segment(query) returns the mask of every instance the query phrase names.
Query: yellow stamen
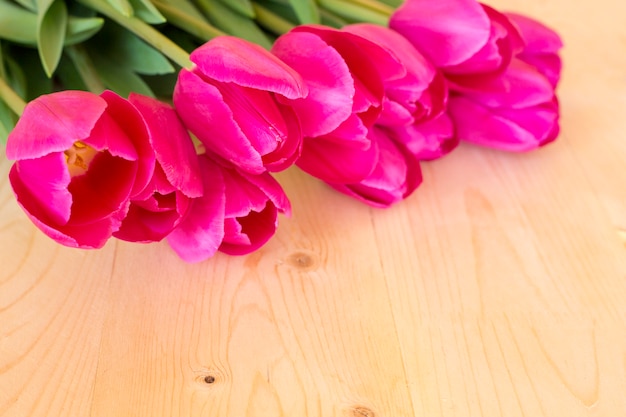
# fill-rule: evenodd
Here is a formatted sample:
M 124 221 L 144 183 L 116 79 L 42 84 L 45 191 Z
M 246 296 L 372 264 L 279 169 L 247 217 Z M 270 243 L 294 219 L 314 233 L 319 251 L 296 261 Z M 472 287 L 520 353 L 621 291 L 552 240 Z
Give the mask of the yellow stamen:
M 72 177 L 82 175 L 86 173 L 90 163 L 98 151 L 81 141 L 77 141 L 73 143 L 72 147 L 65 151 L 64 152 L 66 162 L 69 172 Z

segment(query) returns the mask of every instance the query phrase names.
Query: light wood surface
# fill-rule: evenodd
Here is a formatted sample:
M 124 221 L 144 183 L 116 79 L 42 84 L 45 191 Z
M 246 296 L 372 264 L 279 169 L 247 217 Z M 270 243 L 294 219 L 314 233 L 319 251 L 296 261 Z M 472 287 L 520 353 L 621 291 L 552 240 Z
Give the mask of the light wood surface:
M 295 206 L 293 218 L 282 218 L 277 236 L 263 249 L 247 257 L 218 256 L 198 265 L 183 264 L 164 243 L 146 246 L 112 241 L 101 251 L 77 251 L 58 246 L 35 229 L 18 208 L 6 179 L 10 163 L 0 154 L 0 415 L 10 417 L 53 416 L 167 417 L 178 416 L 263 417 L 293 416 L 384 417 L 423 416 L 625 416 L 626 406 L 626 7 L 622 0 L 502 0 L 488 2 L 498 8 L 527 13 L 548 23 L 563 35 L 565 68 L 560 91 L 563 131 L 557 142 L 535 153 L 513 155 L 465 145 L 444 159 L 424 166 L 425 184 L 409 200 L 386 211 L 367 208 L 293 169 L 278 176 Z

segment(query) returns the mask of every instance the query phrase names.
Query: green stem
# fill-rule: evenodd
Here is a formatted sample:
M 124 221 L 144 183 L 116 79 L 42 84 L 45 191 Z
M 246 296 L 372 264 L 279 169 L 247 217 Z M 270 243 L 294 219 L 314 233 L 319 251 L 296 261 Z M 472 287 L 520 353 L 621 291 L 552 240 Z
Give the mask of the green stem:
M 359 2 L 355 0 L 318 0 L 321 7 L 341 17 L 353 22 L 366 22 L 386 26 L 389 20 L 390 14 L 383 13 L 380 11 L 365 7 L 361 4 L 355 4 Z
M 395 10 L 394 8 L 386 4 L 380 2 L 376 0 L 349 0 L 349 2 L 356 6 L 362 7 L 370 10 L 387 16 L 391 16 Z
M 188 14 L 172 5 L 156 0 L 151 1 L 170 23 L 202 40 L 207 41 L 218 36 L 223 36 L 225 33 L 206 22 Z
M 79 74 L 84 82 L 88 90 L 96 94 L 102 93 L 106 88 L 104 84 L 98 75 L 96 70 L 92 62 L 85 49 L 81 44 L 70 46 L 65 48 L 65 51 L 70 58 Z
M 3 78 L 0 78 L 0 99 L 6 103 L 13 112 L 19 116 L 21 116 L 26 106 L 26 102 L 9 86 Z
M 281 35 L 288 32 L 293 29 L 295 25 L 268 9 L 255 2 L 251 3 L 256 16 L 256 21 L 262 26 L 276 35 Z
M 191 68 L 192 64 L 190 60 L 187 52 L 156 29 L 138 18 L 125 16 L 111 6 L 104 0 L 77 0 L 82 4 L 108 17 L 135 34 L 139 37 L 171 59 L 183 68 Z

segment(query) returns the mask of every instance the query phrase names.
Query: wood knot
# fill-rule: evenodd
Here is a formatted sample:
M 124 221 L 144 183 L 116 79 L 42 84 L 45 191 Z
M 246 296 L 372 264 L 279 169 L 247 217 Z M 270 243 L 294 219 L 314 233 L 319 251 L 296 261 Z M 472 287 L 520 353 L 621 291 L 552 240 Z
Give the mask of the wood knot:
M 218 385 L 225 379 L 223 374 L 219 370 L 211 369 L 200 369 L 195 371 L 194 381 L 199 385 L 203 387 L 207 388 L 211 386 Z
M 356 406 L 358 407 L 354 407 L 349 410 L 349 417 L 376 417 L 376 414 L 370 409 L 366 407 L 360 406 Z
M 287 261 L 290 265 L 303 270 L 309 270 L 313 268 L 317 265 L 317 260 L 315 255 L 307 252 L 301 251 L 297 251 L 299 252 L 295 252 L 288 256 Z

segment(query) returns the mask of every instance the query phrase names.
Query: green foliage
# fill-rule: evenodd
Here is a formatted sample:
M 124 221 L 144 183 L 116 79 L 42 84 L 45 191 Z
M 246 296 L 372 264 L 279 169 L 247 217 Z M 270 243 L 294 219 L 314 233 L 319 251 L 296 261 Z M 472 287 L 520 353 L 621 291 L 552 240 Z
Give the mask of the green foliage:
M 68 18 L 67 8 L 64 0 L 37 0 L 38 12 L 37 45 L 40 58 L 47 75 L 51 77 L 60 59 L 64 43 Z
M 198 0 L 199 6 L 208 17 L 212 24 L 227 33 L 250 41 L 258 44 L 268 49 L 271 47 L 272 42 L 253 20 L 225 5 L 220 0 Z
M 223 5 L 244 16 L 252 20 L 255 16 L 255 12 L 253 8 L 252 4 L 250 0 L 219 0 Z
M 314 0 L 289 0 L 289 3 L 293 9 L 298 19 L 298 22 L 302 24 L 316 23 L 320 23 L 320 16 L 319 11 L 316 5 Z
M 339 28 L 353 21 L 365 21 L 385 24 L 392 10 L 404 0 L 0 0 L 0 81 L 11 90 L 0 97 L 0 138 L 4 138 L 13 126 L 21 107 L 19 100 L 29 101 L 40 95 L 61 89 L 82 89 L 99 93 L 106 87 L 125 97 L 131 92 L 167 98 L 171 97 L 179 66 L 189 66 L 188 53 L 213 37 L 226 34 L 240 37 L 270 49 L 274 38 L 300 24 L 322 24 Z
M 159 24 L 167 22 L 164 17 L 150 0 L 130 0 L 130 3 L 134 12 L 137 17 L 150 24 Z

